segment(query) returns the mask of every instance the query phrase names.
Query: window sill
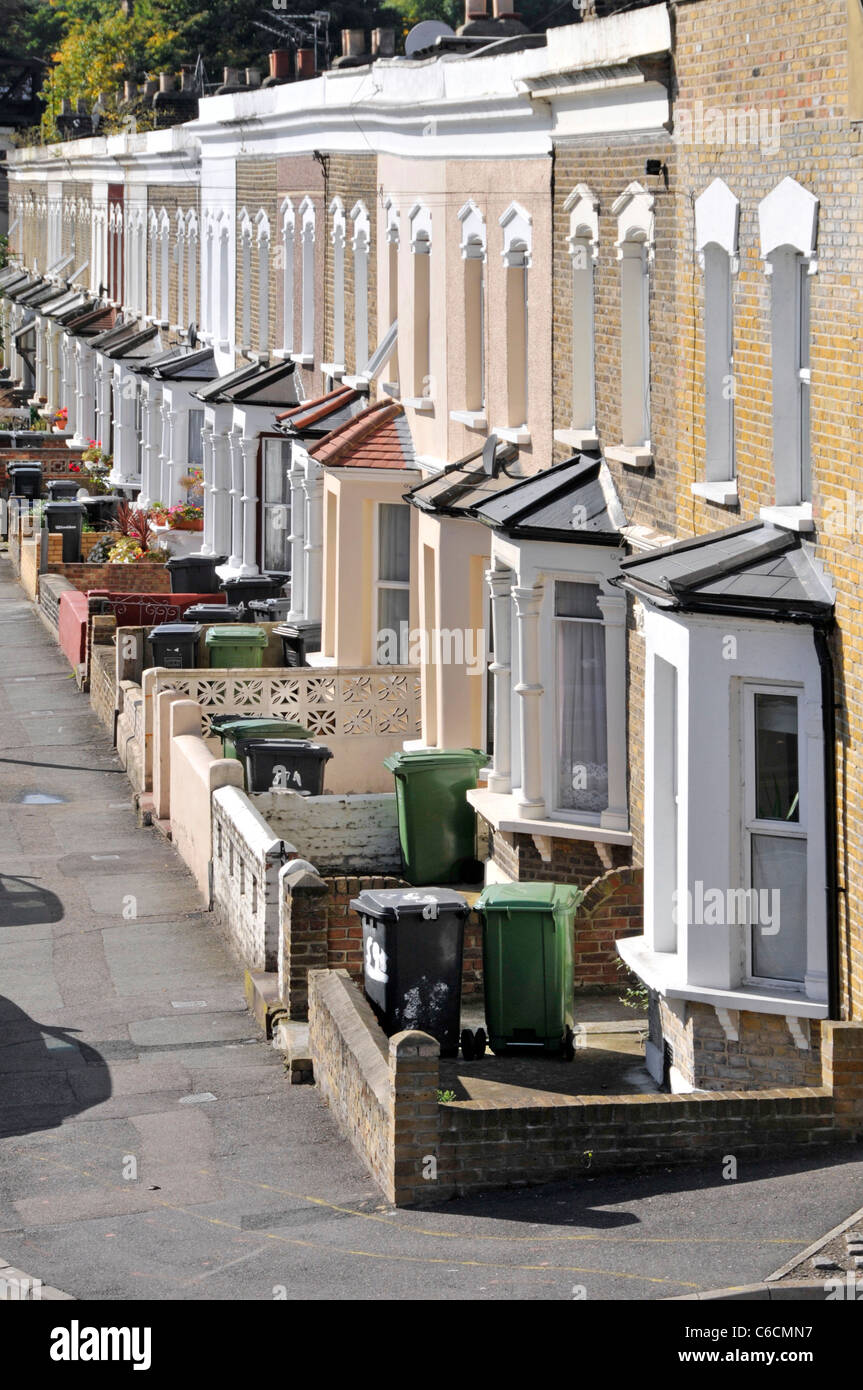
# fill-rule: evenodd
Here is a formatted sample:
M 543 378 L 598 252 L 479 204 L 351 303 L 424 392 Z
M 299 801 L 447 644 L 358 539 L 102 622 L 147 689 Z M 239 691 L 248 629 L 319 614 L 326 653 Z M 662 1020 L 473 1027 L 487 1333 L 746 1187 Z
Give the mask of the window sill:
M 526 425 L 515 427 L 493 427 L 491 432 L 497 436 L 500 440 L 516 445 L 526 445 L 531 443 L 531 435 L 530 431 Z
M 363 376 L 355 375 L 347 375 L 343 377 L 343 385 L 358 391 L 368 393 L 370 389 L 370 383 L 369 379 Z
M 815 530 L 811 502 L 795 506 L 782 506 L 762 507 L 759 514 L 761 519 L 786 529 L 801 533 L 810 532 Z
M 312 367 L 314 364 L 314 354 L 291 353 L 289 358 L 296 364 L 305 367 Z
M 487 418 L 485 412 L 457 411 L 450 411 L 450 418 L 451 420 L 464 426 L 469 429 L 482 430 L 487 430 Z
M 738 502 L 738 491 L 736 478 L 724 481 L 698 482 L 691 484 L 691 494 L 716 505 L 727 506 L 736 506 Z
M 617 462 L 629 467 L 638 468 L 649 468 L 653 462 L 653 455 L 649 443 L 641 446 L 615 446 L 604 450 L 606 460 Z
M 554 430 L 553 436 L 555 441 L 577 450 L 599 449 L 599 437 L 595 430 L 591 429 L 581 430 L 573 429 Z
M 341 380 L 345 373 L 345 364 L 321 363 L 320 368 L 322 375 L 331 377 L 335 380 Z
M 515 797 L 511 794 L 490 792 L 481 788 L 467 790 L 467 801 L 498 831 L 530 834 L 550 838 L 570 839 L 628 846 L 632 844 L 632 836 L 629 831 L 604 827 L 599 824 L 548 819 L 529 819 L 520 814 L 520 809 Z
M 423 396 L 424 397 L 409 397 L 404 399 L 403 404 L 412 408 L 415 412 L 423 414 L 434 414 L 434 402 L 432 398 Z
M 384 382 L 380 384 L 383 393 L 399 401 L 401 395 L 399 382 Z
M 648 987 L 665 998 L 705 1003 L 720 1009 L 737 1010 L 802 1018 L 827 1018 L 829 1009 L 827 1003 L 808 999 L 801 993 L 776 991 L 749 986 L 731 989 L 689 984 L 682 980 L 682 961 L 678 954 L 652 951 L 643 936 L 620 939 L 616 944 L 619 953 L 626 963 Z

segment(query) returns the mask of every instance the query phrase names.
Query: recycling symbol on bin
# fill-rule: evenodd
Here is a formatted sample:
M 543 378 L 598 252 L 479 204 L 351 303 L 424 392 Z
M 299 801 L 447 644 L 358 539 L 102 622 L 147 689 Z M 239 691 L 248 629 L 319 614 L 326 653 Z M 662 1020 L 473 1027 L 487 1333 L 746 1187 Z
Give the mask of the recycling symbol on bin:
M 388 983 L 388 973 L 387 968 L 388 964 L 387 955 L 379 943 L 369 936 L 365 944 L 365 973 L 368 978 L 381 983 Z

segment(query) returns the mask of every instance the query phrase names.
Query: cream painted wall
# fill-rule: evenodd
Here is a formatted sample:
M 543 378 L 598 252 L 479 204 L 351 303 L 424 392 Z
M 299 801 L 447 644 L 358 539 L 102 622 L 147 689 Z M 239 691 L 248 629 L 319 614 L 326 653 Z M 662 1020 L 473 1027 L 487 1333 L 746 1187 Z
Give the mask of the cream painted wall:
M 503 233 L 498 220 L 515 199 L 531 217 L 532 245 L 529 291 L 528 351 L 530 364 L 528 421 L 532 441 L 521 449 L 522 467 L 530 473 L 550 465 L 552 448 L 551 353 L 551 160 L 548 154 L 522 160 L 412 160 L 381 154 L 377 168 L 382 197 L 378 201 L 378 322 L 386 321 L 388 310 L 387 198 L 392 199 L 399 212 L 399 380 L 403 399 L 412 395 L 411 350 L 413 339 L 411 209 L 421 201 L 431 212 L 431 412 L 406 407 L 418 454 L 440 463 L 453 462 L 481 445 L 487 432 L 507 423 L 504 343 L 506 332 L 505 294 L 506 274 L 502 261 Z M 450 412 L 465 409 L 464 262 L 460 248 L 462 226 L 457 213 L 472 198 L 486 222 L 485 315 L 487 429 L 472 429 L 450 419 Z

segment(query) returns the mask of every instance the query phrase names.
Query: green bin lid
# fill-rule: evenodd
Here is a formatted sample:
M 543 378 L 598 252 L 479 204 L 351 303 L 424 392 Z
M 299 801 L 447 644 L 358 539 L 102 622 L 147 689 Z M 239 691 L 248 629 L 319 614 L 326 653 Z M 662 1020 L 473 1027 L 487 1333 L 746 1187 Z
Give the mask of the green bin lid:
M 205 636 L 205 642 L 207 646 L 231 645 L 244 645 L 256 647 L 266 647 L 268 640 L 267 634 L 263 628 L 255 625 L 234 624 L 230 624 L 209 626 Z
M 272 738 L 310 738 L 310 733 L 303 725 L 294 721 L 262 717 L 239 717 L 222 721 L 213 729 L 218 735 L 235 741 L 239 738 L 267 737 Z
M 476 903 L 477 911 L 492 909 L 511 911 L 534 911 L 549 910 L 556 913 L 574 909 L 580 904 L 585 894 L 577 886 L 545 882 L 525 882 L 521 883 L 497 883 L 486 886 Z
M 469 748 L 460 749 L 425 749 L 408 751 L 400 750 L 392 754 L 384 760 L 384 766 L 395 774 L 446 766 L 450 764 L 461 764 L 472 761 L 478 770 L 488 762 L 489 755 L 481 750 Z

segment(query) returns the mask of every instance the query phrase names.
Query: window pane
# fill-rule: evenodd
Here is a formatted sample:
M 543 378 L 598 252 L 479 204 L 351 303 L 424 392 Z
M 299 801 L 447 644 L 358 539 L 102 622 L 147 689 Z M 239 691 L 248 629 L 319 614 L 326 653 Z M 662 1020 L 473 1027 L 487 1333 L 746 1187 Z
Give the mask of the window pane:
M 389 655 L 390 660 L 397 651 L 399 663 L 407 661 L 409 610 L 410 595 L 408 589 L 390 589 L 380 588 L 378 592 L 378 630 L 375 643 L 375 651 Z
M 287 479 L 290 455 L 289 451 L 290 447 L 289 442 L 275 439 L 264 439 L 264 499 L 266 504 L 290 502 L 290 492 Z
M 752 974 L 762 978 L 802 981 L 805 975 L 806 953 L 806 840 L 779 836 L 752 835 L 752 885 L 758 896 L 752 907 Z
M 799 821 L 798 730 L 797 698 L 793 696 L 755 693 L 756 818 L 795 822 Z
M 596 585 L 570 582 L 555 582 L 555 616 L 601 620 L 603 615 L 598 603 L 599 590 Z
M 204 411 L 194 409 L 189 411 L 188 422 L 188 461 L 190 467 L 203 467 L 203 437 Z
M 289 542 L 290 530 L 290 507 L 286 504 L 278 504 L 264 507 L 264 569 L 291 572 L 291 555 Z
M 564 622 L 557 625 L 557 672 L 559 707 L 558 741 L 560 764 L 559 806 L 567 810 L 603 811 L 608 805 L 608 783 L 605 666 L 605 630 L 602 624 Z
M 410 511 L 408 505 L 392 504 L 380 504 L 379 509 L 379 540 L 378 577 L 379 581 L 409 582 L 410 574 Z

